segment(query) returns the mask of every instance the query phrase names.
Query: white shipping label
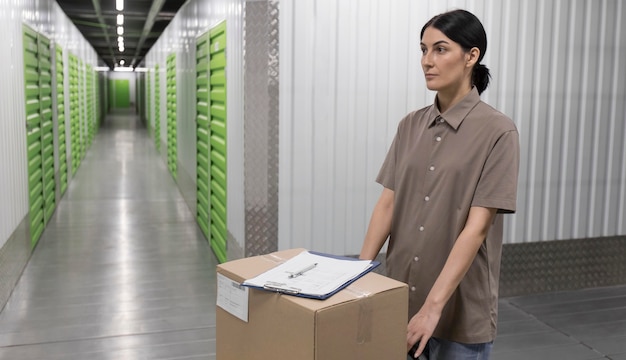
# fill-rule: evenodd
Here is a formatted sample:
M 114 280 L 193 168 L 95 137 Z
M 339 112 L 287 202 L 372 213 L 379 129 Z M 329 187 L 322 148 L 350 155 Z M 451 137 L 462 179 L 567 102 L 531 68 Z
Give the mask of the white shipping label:
M 221 308 L 245 322 L 248 322 L 248 306 L 249 288 L 242 286 L 238 283 L 219 273 L 217 275 L 217 306 L 221 307 Z

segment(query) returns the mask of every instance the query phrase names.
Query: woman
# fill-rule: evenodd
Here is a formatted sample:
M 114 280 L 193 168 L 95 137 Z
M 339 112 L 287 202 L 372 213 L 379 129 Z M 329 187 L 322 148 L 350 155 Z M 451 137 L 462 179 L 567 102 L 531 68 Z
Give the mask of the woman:
M 374 259 L 389 236 L 386 274 L 409 285 L 409 322 L 407 328 L 407 347 L 410 358 L 423 354 L 428 359 L 488 359 L 496 333 L 498 288 L 503 229 L 502 214 L 515 212 L 519 156 L 519 142 L 516 127 L 510 119 L 480 100 L 479 94 L 485 90 L 489 81 L 489 70 L 480 63 L 486 51 L 487 40 L 483 26 L 473 14 L 463 10 L 456 10 L 436 16 L 426 23 L 421 32 L 422 65 L 428 89 L 438 92 L 432 105 L 410 113 L 399 124 L 397 133 L 377 178 L 384 188 L 373 211 L 360 256 L 364 259 Z

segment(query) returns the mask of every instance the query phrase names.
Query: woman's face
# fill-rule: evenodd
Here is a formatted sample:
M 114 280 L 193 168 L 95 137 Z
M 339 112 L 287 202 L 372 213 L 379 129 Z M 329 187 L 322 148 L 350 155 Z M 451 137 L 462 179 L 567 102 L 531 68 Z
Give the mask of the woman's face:
M 425 29 L 421 42 L 422 57 L 421 62 L 425 77 L 427 89 L 440 92 L 456 92 L 461 86 L 471 86 L 471 72 L 474 61 L 471 61 L 472 56 L 468 53 L 457 43 L 451 40 L 439 30 L 431 26 Z

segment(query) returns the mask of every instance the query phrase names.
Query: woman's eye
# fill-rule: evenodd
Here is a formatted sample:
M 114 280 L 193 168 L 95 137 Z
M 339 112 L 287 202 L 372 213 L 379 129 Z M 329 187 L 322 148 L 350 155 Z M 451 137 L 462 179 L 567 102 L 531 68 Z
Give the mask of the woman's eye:
M 444 47 L 440 47 L 436 50 L 439 50 L 437 51 L 441 53 L 445 52 L 446 49 Z
M 427 51 L 427 49 L 425 48 L 421 48 L 421 51 L 423 55 L 425 55 Z

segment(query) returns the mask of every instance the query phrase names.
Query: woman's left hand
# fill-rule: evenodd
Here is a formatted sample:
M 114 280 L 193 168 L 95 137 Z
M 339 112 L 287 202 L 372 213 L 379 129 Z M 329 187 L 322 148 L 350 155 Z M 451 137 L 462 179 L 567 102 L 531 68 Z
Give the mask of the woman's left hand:
M 409 351 L 415 344 L 419 342 L 419 345 L 415 354 L 409 354 L 416 358 L 422 353 L 428 341 L 432 336 L 441 316 L 441 311 L 434 309 L 428 308 L 425 304 L 416 315 L 414 315 L 410 320 L 407 327 L 407 351 Z

